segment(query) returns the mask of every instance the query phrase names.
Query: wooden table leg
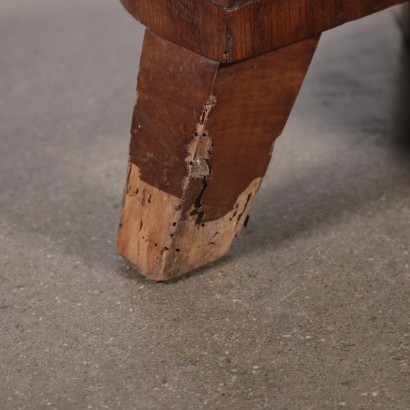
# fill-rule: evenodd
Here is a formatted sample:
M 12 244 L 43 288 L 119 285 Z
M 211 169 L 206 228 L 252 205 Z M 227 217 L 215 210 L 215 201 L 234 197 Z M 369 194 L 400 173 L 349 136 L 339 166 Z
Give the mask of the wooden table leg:
M 319 37 L 309 39 L 240 63 L 225 65 L 201 56 L 161 38 L 147 30 L 144 41 L 138 83 L 138 97 L 133 116 L 129 166 L 118 238 L 119 253 L 144 275 L 155 280 L 165 280 L 178 276 L 224 256 L 246 221 L 253 200 L 268 166 L 274 142 L 282 131 L 293 105 L 317 45 Z
M 408 44 L 410 44 L 410 3 L 405 3 L 405 4 L 401 6 L 403 15 L 402 18 L 403 29 L 405 38 Z

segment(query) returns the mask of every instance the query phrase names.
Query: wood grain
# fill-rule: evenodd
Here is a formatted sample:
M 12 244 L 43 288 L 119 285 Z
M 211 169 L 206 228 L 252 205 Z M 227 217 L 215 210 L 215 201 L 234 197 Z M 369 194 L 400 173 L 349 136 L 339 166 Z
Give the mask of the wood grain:
M 197 53 L 217 61 L 223 61 L 227 59 L 224 56 L 227 50 L 226 36 L 227 22 L 226 11 L 210 2 L 193 0 L 181 0 L 175 1 L 171 0 L 121 0 L 122 3 L 129 12 L 145 26 L 162 37 Z
M 191 143 L 196 125 L 202 115 L 205 103 L 211 94 L 214 80 L 220 63 L 212 61 L 159 37 L 148 31 L 145 35 L 138 79 L 138 99 L 134 111 L 131 131 L 130 160 L 141 169 L 141 178 L 148 183 L 177 197 L 183 197 L 183 188 L 182 181 L 185 176 L 185 159 L 187 155 L 187 147 Z
M 404 0 L 265 0 L 249 2 L 241 7 L 229 12 L 229 31 L 231 35 L 232 47 L 230 51 L 230 61 L 236 61 L 264 53 L 312 36 L 345 23 L 358 19 L 397 4 L 403 3 Z
M 404 3 L 406 0 L 251 0 L 247 1 L 237 0 L 120 0 L 131 14 L 154 32 L 173 42 L 211 59 L 223 62 L 236 62 L 262 54 L 295 42 L 311 37 L 329 29 L 376 12 L 397 4 Z
M 133 117 L 129 169 L 118 237 L 118 251 L 143 274 L 155 280 L 165 280 L 179 275 L 220 258 L 228 252 L 232 242 L 239 233 L 246 219 L 269 162 L 274 142 L 283 129 L 316 47 L 319 38 L 308 39 L 285 48 L 237 64 L 223 65 L 194 53 L 147 31 L 144 41 L 138 87 L 138 97 Z
M 233 240 L 239 233 L 245 221 L 252 203 L 249 197 L 253 198 L 261 183 L 260 179 L 253 181 L 250 185 L 237 199 L 235 206 L 228 214 L 217 220 L 199 224 L 195 215 L 184 214 L 182 210 L 184 200 L 162 191 L 146 183 L 140 179 L 140 173 L 137 166 L 130 164 L 119 230 L 117 240 L 117 244 L 120 254 L 145 276 L 156 281 L 165 281 L 191 271 L 201 266 L 219 259 L 228 253 Z
M 213 141 L 212 155 L 209 162 L 212 173 L 207 183 L 207 188 L 203 194 L 201 211 L 205 221 L 218 218 L 232 209 L 238 195 L 255 179 L 264 176 L 271 157 L 274 141 L 282 132 L 299 91 L 320 38 L 315 37 L 240 63 L 224 66 L 219 69 L 212 92 L 218 102 L 209 117 L 207 129 Z

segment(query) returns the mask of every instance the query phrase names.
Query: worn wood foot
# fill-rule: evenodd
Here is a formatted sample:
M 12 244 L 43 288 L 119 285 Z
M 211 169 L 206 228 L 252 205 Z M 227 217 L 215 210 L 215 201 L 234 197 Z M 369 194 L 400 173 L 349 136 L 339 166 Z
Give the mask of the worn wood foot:
M 318 36 L 242 62 L 226 65 L 199 55 L 147 31 L 144 40 L 138 84 L 138 97 L 133 116 L 129 166 L 118 238 L 118 252 L 144 275 L 155 280 L 167 280 L 216 260 L 227 254 L 234 239 L 241 231 L 270 160 L 274 141 L 281 133 L 291 110 L 317 45 Z

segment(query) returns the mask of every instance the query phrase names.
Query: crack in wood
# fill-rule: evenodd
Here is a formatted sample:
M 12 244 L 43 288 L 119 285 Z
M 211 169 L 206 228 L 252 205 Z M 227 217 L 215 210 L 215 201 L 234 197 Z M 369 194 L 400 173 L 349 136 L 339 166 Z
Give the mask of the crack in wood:
M 203 223 L 202 222 L 204 214 L 201 210 L 203 196 L 208 184 L 207 179 L 212 173 L 209 161 L 211 157 L 212 143 L 212 139 L 211 137 L 206 129 L 206 124 L 210 114 L 217 102 L 216 97 L 212 94 L 205 104 L 204 110 L 202 114 L 199 122 L 196 127 L 196 131 L 193 140 L 187 148 L 188 154 L 186 158 L 187 170 L 187 176 L 185 184 L 185 191 L 191 179 L 202 179 L 202 185 L 194 202 L 193 208 L 189 215 L 198 215 L 197 224 Z

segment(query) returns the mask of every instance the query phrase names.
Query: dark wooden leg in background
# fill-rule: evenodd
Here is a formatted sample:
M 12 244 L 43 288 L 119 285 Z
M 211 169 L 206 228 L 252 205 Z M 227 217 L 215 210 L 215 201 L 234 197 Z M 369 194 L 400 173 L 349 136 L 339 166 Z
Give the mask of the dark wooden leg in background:
M 402 6 L 403 10 L 403 26 L 404 34 L 408 44 L 410 44 L 410 3 L 407 3 Z
M 138 98 L 133 117 L 128 176 L 118 236 L 118 252 L 144 275 L 155 280 L 165 280 L 178 276 L 222 257 L 229 251 L 232 241 L 239 233 L 246 220 L 253 200 L 268 166 L 275 140 L 282 132 L 314 53 L 319 37 L 309 39 L 240 63 L 224 65 L 182 48 L 147 31 L 145 36 L 138 82 Z

